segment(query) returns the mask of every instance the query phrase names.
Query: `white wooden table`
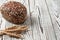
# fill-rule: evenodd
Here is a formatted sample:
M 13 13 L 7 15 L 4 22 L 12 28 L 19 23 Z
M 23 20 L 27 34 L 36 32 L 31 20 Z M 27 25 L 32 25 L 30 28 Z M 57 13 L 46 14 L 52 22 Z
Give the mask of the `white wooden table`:
M 12 37 L 6 36 L 5 34 L 4 36 L 0 36 L 0 40 L 60 40 L 60 0 L 15 0 L 15 1 L 21 2 L 23 4 L 27 7 L 27 15 L 28 15 L 28 18 L 26 21 L 23 25 L 27 25 L 28 26 L 30 31 L 27 32 L 27 33 L 24 34 L 24 39 L 16 39 L 16 38 L 11 38 Z M 13 26 L 14 24 L 12 24 L 3 19 L 2 16 L 0 16 L 0 30 L 4 29 L 10 26 Z M 0 0 L 0 5 L 10 0 Z M 1 15 L 1 14 L 0 14 Z

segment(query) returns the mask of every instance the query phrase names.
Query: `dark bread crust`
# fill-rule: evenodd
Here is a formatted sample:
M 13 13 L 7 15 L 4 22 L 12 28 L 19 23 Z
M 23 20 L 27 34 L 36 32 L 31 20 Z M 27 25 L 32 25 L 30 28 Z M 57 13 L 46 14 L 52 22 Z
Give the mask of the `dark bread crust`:
M 11 2 L 8 2 L 1 6 L 1 12 L 3 17 L 8 21 L 16 24 L 20 24 L 24 22 L 26 20 L 27 16 L 27 11 L 26 7 L 22 4 L 18 2 L 13 1 L 9 1 Z

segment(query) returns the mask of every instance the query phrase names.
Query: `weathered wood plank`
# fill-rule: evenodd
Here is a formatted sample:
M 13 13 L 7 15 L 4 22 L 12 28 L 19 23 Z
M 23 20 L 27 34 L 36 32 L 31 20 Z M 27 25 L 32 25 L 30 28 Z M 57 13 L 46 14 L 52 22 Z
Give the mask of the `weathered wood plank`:
M 41 39 L 41 35 L 42 35 L 43 29 L 41 30 L 41 26 L 39 22 L 38 16 L 39 16 L 40 10 L 38 10 L 38 8 L 37 8 L 36 4 L 37 4 L 35 0 L 34 1 L 29 0 L 30 1 L 30 11 L 31 11 L 30 17 L 31 16 L 31 25 L 33 26 L 31 27 L 33 32 L 32 33 L 33 33 L 33 40 L 46 40 L 43 38 L 43 39 Z M 42 31 L 42 32 L 41 31 Z
M 41 22 L 41 25 L 44 30 L 44 32 L 43 31 L 44 34 L 46 39 L 46 40 L 56 40 L 55 36 L 54 29 L 53 29 L 52 23 L 51 23 L 51 18 L 50 17 L 49 11 L 48 12 L 47 6 L 45 0 L 38 0 L 38 3 L 39 4 L 38 6 L 41 11 L 40 16 L 41 15 L 41 18 L 40 19 L 42 20 L 40 22 Z M 45 32 L 45 33 L 44 33 Z
M 23 40 L 33 40 L 33 35 L 32 37 L 33 33 L 32 35 L 31 24 L 30 13 L 30 2 L 31 1 L 27 0 L 26 1 L 24 0 L 24 4 L 26 6 L 27 10 L 27 12 L 28 18 L 24 24 L 24 25 L 28 25 L 30 31 L 28 31 L 25 35 L 24 33 L 24 37 L 25 39 Z
M 59 20 L 60 20 L 58 16 L 59 16 L 58 12 L 56 12 L 56 11 L 59 11 L 56 9 L 55 11 L 54 9 L 55 7 L 53 8 L 53 6 L 54 6 L 53 3 L 55 2 L 51 0 L 49 1 L 49 0 L 46 0 L 47 4 L 50 14 L 51 15 L 52 25 L 53 25 L 53 29 L 54 29 L 56 36 L 56 40 L 60 40 L 60 36 L 59 35 L 60 35 L 60 31 L 59 31 L 59 24 L 58 24 L 59 23 Z M 57 14 L 57 16 L 55 15 L 55 12 Z M 57 7 L 59 7 L 57 6 Z M 56 6 L 56 5 L 55 6 Z

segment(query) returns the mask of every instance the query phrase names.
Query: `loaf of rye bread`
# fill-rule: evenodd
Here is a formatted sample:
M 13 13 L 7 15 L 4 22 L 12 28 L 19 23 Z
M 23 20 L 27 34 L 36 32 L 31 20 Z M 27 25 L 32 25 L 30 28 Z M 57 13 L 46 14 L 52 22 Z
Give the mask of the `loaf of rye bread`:
M 15 24 L 19 24 L 24 23 L 25 19 L 26 21 L 27 15 L 27 10 L 25 6 L 19 2 L 12 1 L 8 1 L 10 2 L 5 3 L 2 5 L 1 6 L 1 10 L 0 8 L 2 16 L 8 21 L 14 23 Z

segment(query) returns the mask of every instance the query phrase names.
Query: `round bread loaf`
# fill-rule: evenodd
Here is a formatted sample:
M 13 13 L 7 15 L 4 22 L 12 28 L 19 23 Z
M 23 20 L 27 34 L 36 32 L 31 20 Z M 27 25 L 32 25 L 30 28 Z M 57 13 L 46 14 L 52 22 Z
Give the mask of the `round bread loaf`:
M 27 11 L 26 7 L 22 4 L 18 2 L 13 1 L 9 1 L 11 2 L 8 2 L 2 5 L 0 10 L 1 10 L 2 15 L 6 20 L 15 24 L 19 24 L 24 23 L 25 19 L 26 21 L 27 15 Z

